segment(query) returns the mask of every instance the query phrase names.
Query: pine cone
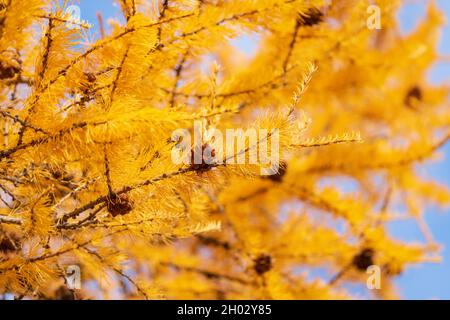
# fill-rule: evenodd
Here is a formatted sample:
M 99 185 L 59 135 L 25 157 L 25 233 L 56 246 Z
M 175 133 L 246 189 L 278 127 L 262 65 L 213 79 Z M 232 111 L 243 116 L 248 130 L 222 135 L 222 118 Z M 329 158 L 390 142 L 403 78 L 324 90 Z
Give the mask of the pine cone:
M 107 207 L 108 212 L 114 217 L 118 216 L 119 215 L 125 215 L 132 211 L 133 207 L 129 199 L 128 195 L 124 194 L 119 195 L 115 194 L 111 194 L 108 198 Z
M 95 82 L 97 79 L 94 73 L 88 72 L 85 73 L 86 79 L 87 81 L 91 83 Z
M 370 266 L 374 264 L 373 257 L 374 259 L 375 252 L 373 249 L 369 248 L 365 248 L 358 254 L 353 258 L 353 264 L 358 270 L 362 271 L 366 271 Z
M 404 103 L 407 107 L 414 108 L 417 101 L 421 101 L 423 98 L 423 94 L 421 88 L 418 86 L 412 86 L 414 87 L 410 88 L 405 97 Z
M 297 20 L 300 25 L 303 26 L 312 26 L 320 24 L 323 20 L 323 14 L 319 9 L 315 8 L 309 8 L 307 12 L 303 15 L 299 15 Z
M 20 243 L 19 239 L 16 234 L 11 234 L 8 236 L 3 236 L 0 240 L 0 252 L 3 253 L 11 253 L 17 251 L 20 247 Z
M 15 50 L 10 49 L 3 51 L 0 55 L 0 80 L 9 80 L 15 77 L 20 73 L 21 69 L 21 63 L 20 58 Z
M 55 299 L 58 300 L 77 300 L 74 291 L 67 288 L 66 286 L 62 285 L 55 291 Z
M 191 150 L 191 169 L 201 172 L 205 171 L 209 171 L 212 167 L 206 161 L 211 162 L 212 158 L 214 158 L 216 154 L 215 149 L 211 149 L 213 148 L 208 144 L 203 144 L 201 147 L 201 151 L 199 150 L 200 148 L 196 146 L 196 149 Z M 195 164 L 195 152 L 198 152 L 202 157 L 202 163 L 200 164 Z M 211 159 L 204 157 L 204 155 L 207 150 L 210 155 L 211 155 Z
M 280 183 L 284 180 L 283 179 L 286 174 L 287 170 L 287 166 L 286 162 L 282 161 L 281 160 L 277 173 L 274 174 L 266 177 L 266 178 L 278 183 Z
M 262 275 L 272 269 L 272 261 L 271 256 L 264 254 L 260 254 L 254 261 L 254 270 L 255 270 L 257 274 Z

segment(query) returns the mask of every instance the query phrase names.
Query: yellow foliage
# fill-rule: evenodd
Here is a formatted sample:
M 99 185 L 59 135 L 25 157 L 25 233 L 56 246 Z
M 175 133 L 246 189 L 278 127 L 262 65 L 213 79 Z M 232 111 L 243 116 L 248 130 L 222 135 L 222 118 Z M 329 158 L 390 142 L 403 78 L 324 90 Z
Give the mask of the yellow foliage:
M 124 19 L 110 20 L 110 30 L 93 39 L 87 22 L 71 20 L 65 11 L 71 1 L 29 0 L 0 0 L 0 127 L 3 132 L 0 150 L 0 295 L 10 293 L 18 297 L 56 299 L 72 295 L 63 280 L 68 266 L 79 265 L 82 283 L 77 298 L 111 298 L 116 291 L 122 299 L 163 298 L 196 299 L 346 299 L 354 297 L 342 286 L 347 282 L 366 283 L 366 266 L 374 264 L 382 269 L 383 289 L 373 295 L 385 298 L 398 298 L 393 279 L 411 265 L 439 261 L 439 249 L 422 218 L 427 204 L 450 205 L 450 190 L 419 173 L 420 166 L 431 161 L 450 138 L 448 87 L 428 84 L 426 74 L 438 57 L 437 38 L 444 21 L 441 11 L 430 0 L 427 16 L 411 34 L 400 35 L 396 14 L 404 1 L 376 0 L 382 12 L 383 28 L 376 31 L 366 27 L 368 1 L 274 0 L 160 1 L 157 14 L 147 1 L 118 0 Z M 195 122 L 203 125 L 201 134 L 211 139 L 204 145 L 191 147 L 203 149 L 216 142 L 208 135 L 209 129 L 255 129 L 257 139 L 223 151 L 223 160 L 259 157 L 256 151 L 266 144 L 280 146 L 270 154 L 280 159 L 278 172 L 271 175 L 260 175 L 266 164 L 250 163 L 176 164 L 171 155 L 178 142 L 171 134 L 178 129 L 195 132 Z M 393 238 L 386 225 L 397 218 L 414 219 L 424 233 L 425 243 L 406 243 Z M 243 54 L 229 41 L 245 35 L 258 38 L 258 50 L 252 55 Z M 325 276 L 311 279 L 310 270 L 323 269 Z M 344 189 L 349 183 L 356 186 L 351 193 Z

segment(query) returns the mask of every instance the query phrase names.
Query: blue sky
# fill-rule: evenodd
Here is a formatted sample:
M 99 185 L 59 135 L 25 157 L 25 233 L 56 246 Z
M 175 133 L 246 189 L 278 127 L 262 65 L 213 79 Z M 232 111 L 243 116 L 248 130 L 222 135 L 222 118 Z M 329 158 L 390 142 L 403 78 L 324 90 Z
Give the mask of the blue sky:
M 439 264 L 425 264 L 410 268 L 399 277 L 396 281 L 400 290 L 402 297 L 409 299 L 450 299 L 450 212 L 443 212 L 431 207 L 427 212 L 426 219 L 436 241 L 444 246 L 443 253 L 443 262 Z M 101 12 L 104 18 L 120 15 L 118 8 L 112 6 L 112 0 L 80 0 L 81 18 L 93 24 L 97 31 L 97 20 L 96 13 Z M 424 14 L 426 4 L 426 0 L 409 1 L 409 2 L 401 11 L 399 15 L 403 31 L 405 33 L 414 28 Z M 441 151 L 445 156 L 445 160 L 431 165 L 426 168 L 426 174 L 444 184 L 449 185 L 450 177 L 450 143 Z M 403 222 L 391 224 L 391 231 L 395 237 L 409 241 L 422 240 L 422 235 L 414 223 Z M 434 83 L 439 83 L 450 80 L 450 63 L 441 63 L 430 71 L 429 80 Z M 450 25 L 446 25 L 440 45 L 441 52 L 450 56 Z M 245 37 L 236 42 L 245 52 L 254 48 L 254 43 L 249 39 Z M 446 12 L 447 17 L 450 17 L 450 0 L 437 0 L 438 5 Z
M 432 231 L 435 240 L 444 246 L 443 251 L 443 262 L 440 264 L 425 264 L 415 267 L 410 268 L 396 280 L 401 290 L 403 297 L 411 299 L 450 299 L 450 213 L 448 209 L 446 212 L 430 208 L 427 213 L 425 218 Z M 419 0 L 406 6 L 401 12 L 399 17 L 402 23 L 403 32 L 407 32 L 413 28 L 424 14 L 425 8 L 427 1 L 423 0 Z M 434 178 L 443 184 L 450 185 L 450 144 L 448 144 L 440 151 L 445 155 L 445 159 L 438 163 L 431 165 L 426 168 L 427 175 Z M 394 235 L 409 241 L 422 238 L 419 230 L 414 224 L 410 223 L 399 224 L 393 225 L 391 229 Z M 450 63 L 441 63 L 436 65 L 430 73 L 429 80 L 434 83 L 439 83 L 450 80 Z M 443 33 L 440 45 L 440 50 L 442 54 L 450 55 L 450 25 L 447 24 Z M 450 16 L 450 0 L 438 0 L 437 4 L 445 11 L 448 21 Z

